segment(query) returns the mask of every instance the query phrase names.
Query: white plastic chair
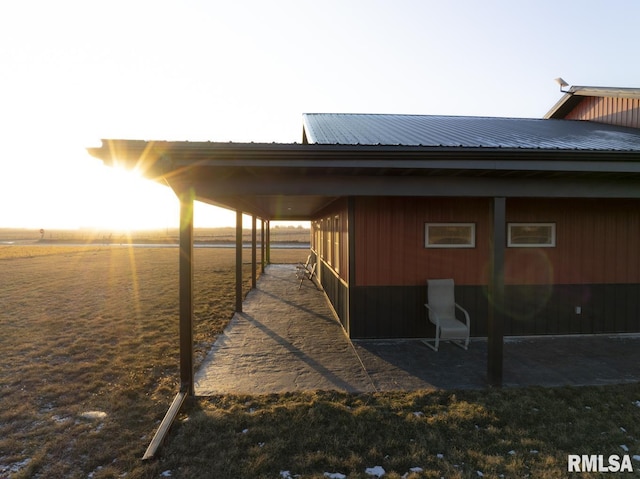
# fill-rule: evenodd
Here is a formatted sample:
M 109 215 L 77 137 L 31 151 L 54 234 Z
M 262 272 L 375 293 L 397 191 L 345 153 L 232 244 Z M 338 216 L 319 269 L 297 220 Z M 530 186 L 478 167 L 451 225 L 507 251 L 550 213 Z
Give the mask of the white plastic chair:
M 309 270 L 309 269 L 311 265 L 312 256 L 310 253 L 307 258 L 305 263 L 299 263 L 296 265 L 296 269 L 299 270 Z
M 316 267 L 317 263 L 314 263 L 311 267 L 310 269 L 302 269 L 298 270 L 297 278 L 300 280 L 299 287 L 300 290 L 305 279 L 307 279 L 313 283 L 315 284 L 314 280 L 316 269 Z
M 436 328 L 434 340 L 424 339 L 423 343 L 436 351 L 438 351 L 440 341 L 450 341 L 466 350 L 468 349 L 470 334 L 470 318 L 467 311 L 455 302 L 454 291 L 454 279 L 435 279 L 433 280 L 428 280 L 428 303 L 424 305 L 427 309 L 429 321 L 434 324 Z M 456 309 L 462 312 L 464 318 L 464 322 L 456 317 Z

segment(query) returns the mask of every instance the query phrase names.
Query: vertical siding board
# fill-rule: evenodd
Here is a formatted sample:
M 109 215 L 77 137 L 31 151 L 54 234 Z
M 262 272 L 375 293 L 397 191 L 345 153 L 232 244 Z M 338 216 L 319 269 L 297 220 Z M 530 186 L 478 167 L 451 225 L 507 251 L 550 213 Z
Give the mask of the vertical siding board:
M 603 249 L 604 254 L 602 263 L 602 275 L 606 283 L 614 283 L 621 271 L 622 265 L 618 264 L 616 260 L 618 256 L 617 247 L 617 235 L 616 220 L 617 212 L 613 211 L 609 211 L 609 214 L 605 215 L 605 235 Z
M 626 108 L 624 112 L 625 118 L 625 126 L 630 127 L 634 127 L 633 119 L 633 115 L 635 103 L 635 99 L 627 99 L 627 104 Z
M 519 261 L 520 274 L 530 283 L 514 282 L 508 284 L 511 314 L 505 329 L 505 334 L 550 334 L 639 331 L 640 253 L 637 246 L 640 235 L 640 202 L 636 200 L 596 200 L 508 199 L 507 204 L 507 221 L 554 221 L 557 225 L 557 247 L 540 249 L 537 254 L 532 249 L 508 248 L 508 257 Z M 351 324 L 354 337 L 396 337 L 421 335 L 426 330 L 424 306 L 427 278 L 447 274 L 454 276 L 460 302 L 473 313 L 472 331 L 475 336 L 486 330 L 487 297 L 483 294 L 485 261 L 488 244 L 485 240 L 488 208 L 483 200 L 438 198 L 383 199 L 357 198 L 356 202 L 357 256 L 356 272 L 359 292 L 353 296 L 358 314 Z M 424 223 L 428 221 L 476 221 L 477 242 L 475 250 L 457 249 L 424 249 Z M 551 269 L 553 287 L 541 283 L 545 276 L 540 274 L 543 258 Z M 582 315 L 575 314 L 575 306 L 582 306 Z M 394 208 L 402 212 L 396 218 L 392 218 Z
M 585 97 L 568 113 L 564 117 L 569 120 L 587 120 L 628 127 L 640 128 L 640 99 L 633 98 L 593 97 Z
M 602 104 L 602 100 L 598 98 L 591 98 L 589 102 L 590 103 L 592 107 L 589 112 L 587 116 L 588 119 L 596 118 L 602 116 L 602 111 L 603 107 Z
M 637 239 L 640 238 L 640 205 L 629 205 L 630 215 L 628 223 L 627 239 L 629 260 L 628 263 L 629 272 L 628 283 L 640 283 L 640 241 Z
M 613 318 L 610 316 L 607 317 L 607 323 L 613 326 L 613 332 L 619 331 L 623 331 L 625 328 L 627 320 L 627 298 L 628 288 L 624 285 L 615 285 L 614 292 L 615 309 Z
M 583 251 L 583 281 L 591 283 L 595 282 L 597 267 L 596 250 L 595 246 L 596 242 L 596 237 L 598 229 L 596 226 L 597 222 L 597 209 L 594 207 L 591 215 L 585 217 L 584 222 L 584 233 L 582 237 Z
M 402 198 L 395 198 L 389 203 L 393 206 L 388 213 L 390 226 L 389 233 L 385 239 L 387 243 L 387 249 L 389 257 L 389 267 L 391 284 L 401 284 L 405 283 L 404 268 L 406 261 L 395 261 L 391 258 L 397 257 L 400 249 L 406 254 L 408 250 L 409 235 L 404 224 L 404 209 L 407 202 L 402 200 Z
M 389 285 L 414 284 L 418 282 L 426 282 L 427 277 L 454 277 L 459 284 L 479 284 L 484 281 L 482 268 L 487 255 L 485 249 L 489 245 L 481 235 L 483 226 L 486 222 L 485 201 L 445 199 L 400 199 L 392 200 L 385 199 L 373 201 L 360 201 L 357 215 L 359 231 L 363 231 L 363 223 L 366 228 L 366 242 L 359 234 L 356 240 L 357 247 L 367 259 L 366 268 L 360 261 L 357 266 L 357 283 L 364 285 Z M 449 222 L 474 222 L 480 230 L 477 234 L 477 244 L 475 249 L 424 249 L 424 223 L 429 222 Z M 392 208 L 388 205 L 396 206 L 396 218 L 393 218 Z M 406 202 L 416 202 L 415 206 Z

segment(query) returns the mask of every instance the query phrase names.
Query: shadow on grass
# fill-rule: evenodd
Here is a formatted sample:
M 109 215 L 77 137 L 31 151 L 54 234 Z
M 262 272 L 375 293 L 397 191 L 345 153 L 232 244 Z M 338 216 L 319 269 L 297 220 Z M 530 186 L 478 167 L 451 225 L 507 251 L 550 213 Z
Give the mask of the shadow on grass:
M 627 445 L 633 455 L 639 453 L 640 409 L 635 402 L 640 395 L 640 384 L 618 386 L 550 389 L 532 388 L 518 390 L 352 394 L 324 392 L 258 396 L 220 396 L 191 402 L 163 454 L 162 469 L 172 471 L 172 477 L 263 478 L 281 477 L 281 471 L 290 471 L 292 476 L 322 478 L 325 473 L 339 472 L 350 478 L 366 478 L 365 469 L 380 465 L 386 472 L 385 478 L 451 477 L 455 478 L 480 477 L 517 477 L 554 478 L 566 477 L 567 454 L 622 454 L 621 444 Z

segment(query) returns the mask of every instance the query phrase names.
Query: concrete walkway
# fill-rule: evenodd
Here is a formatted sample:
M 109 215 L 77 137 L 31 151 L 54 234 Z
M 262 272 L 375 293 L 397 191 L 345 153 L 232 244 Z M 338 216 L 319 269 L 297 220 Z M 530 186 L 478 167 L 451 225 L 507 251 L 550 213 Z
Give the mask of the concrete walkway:
M 335 319 L 324 294 L 309 281 L 305 280 L 301 289 L 296 278 L 294 265 L 270 265 L 259 279 L 257 287 L 248 294 L 243 304 L 243 313 L 236 313 L 224 333 L 218 339 L 196 375 L 195 394 L 201 396 L 230 393 L 262 394 L 292 391 L 331 390 L 354 392 L 374 390 L 372 383 L 339 322 Z
M 468 352 L 445 342 L 436 353 L 417 340 L 383 340 L 350 342 L 331 310 L 323 293 L 307 280 L 299 290 L 293 265 L 271 265 L 261 277 L 255 290 L 251 291 L 243 304 L 244 313 L 236 313 L 224 333 L 218 339 L 196 375 L 195 393 L 199 396 L 233 393 L 240 394 L 263 394 L 293 391 L 330 390 L 353 392 L 430 389 L 474 389 L 486 387 L 487 345 L 486 340 L 472 340 Z M 506 339 L 504 347 L 504 387 L 531 386 L 600 385 L 640 381 L 640 337 L 615 337 L 592 336 L 550 338 Z

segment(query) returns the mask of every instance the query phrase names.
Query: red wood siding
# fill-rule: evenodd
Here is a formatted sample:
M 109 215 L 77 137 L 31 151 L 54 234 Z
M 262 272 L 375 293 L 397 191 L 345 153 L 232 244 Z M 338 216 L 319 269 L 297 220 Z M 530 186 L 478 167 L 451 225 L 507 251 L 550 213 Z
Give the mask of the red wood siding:
M 426 284 L 427 278 L 453 277 L 457 284 L 484 284 L 484 272 L 488 263 L 489 243 L 489 199 L 433 198 L 357 198 L 355 213 L 356 269 L 356 286 L 392 285 L 413 285 Z M 428 249 L 424 247 L 424 231 L 426 222 L 467 222 L 476 224 L 476 247 L 467 249 Z
M 355 211 L 356 271 L 355 286 L 392 286 L 425 285 L 427 278 L 453 277 L 457 285 L 485 285 L 489 260 L 490 214 L 490 200 L 481 198 L 357 198 Z M 568 200 L 546 199 L 507 199 L 507 222 L 556 222 L 556 248 L 506 248 L 506 283 L 515 285 L 640 283 L 640 200 Z M 424 226 L 425 222 L 476 222 L 476 247 L 469 249 L 425 249 L 424 244 Z
M 569 120 L 588 120 L 615 125 L 637 128 L 640 128 L 640 99 L 591 97 L 585 97 L 565 118 Z
M 506 248 L 506 284 L 581 284 L 640 283 L 640 200 L 590 200 L 508 199 L 507 204 L 507 222 L 556 222 L 556 248 Z

